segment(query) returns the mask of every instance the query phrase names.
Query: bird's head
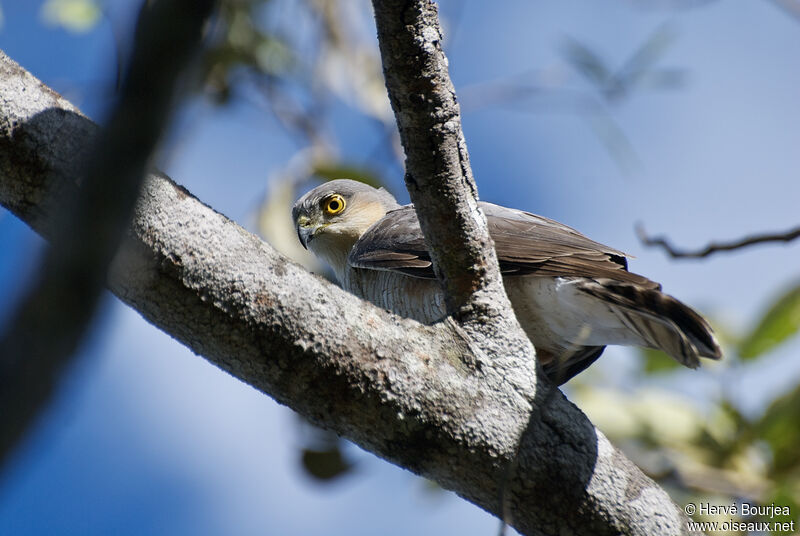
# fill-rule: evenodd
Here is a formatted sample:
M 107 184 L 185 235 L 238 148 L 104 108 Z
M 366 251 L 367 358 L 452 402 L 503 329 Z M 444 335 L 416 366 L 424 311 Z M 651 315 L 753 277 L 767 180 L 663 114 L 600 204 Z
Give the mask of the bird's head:
M 367 229 L 380 219 L 389 211 L 400 207 L 394 197 L 383 188 L 377 189 L 363 183 L 351 180 L 339 179 L 322 184 L 303 195 L 292 207 L 292 218 L 301 244 L 332 265 L 338 276 L 343 269 L 346 258 L 355 243 Z

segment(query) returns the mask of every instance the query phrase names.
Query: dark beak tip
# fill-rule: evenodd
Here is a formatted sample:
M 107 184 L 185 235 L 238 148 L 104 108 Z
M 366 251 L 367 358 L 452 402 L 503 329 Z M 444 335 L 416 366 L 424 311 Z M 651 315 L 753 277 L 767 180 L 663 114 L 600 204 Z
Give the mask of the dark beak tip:
M 307 242 L 311 237 L 307 234 L 303 233 L 299 227 L 295 230 L 297 230 L 297 234 L 299 241 L 305 250 L 308 250 Z

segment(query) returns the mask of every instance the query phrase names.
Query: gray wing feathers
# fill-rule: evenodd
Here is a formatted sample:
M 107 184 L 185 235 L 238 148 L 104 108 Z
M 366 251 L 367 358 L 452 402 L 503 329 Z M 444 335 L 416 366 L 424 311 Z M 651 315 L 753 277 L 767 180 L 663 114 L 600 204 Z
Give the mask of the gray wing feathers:
M 413 206 L 409 205 L 389 212 L 365 232 L 350 252 L 348 261 L 351 266 L 364 269 L 397 271 L 416 277 L 435 279 L 432 265 Z
M 624 253 L 591 240 L 570 227 L 536 215 L 487 203 L 481 203 L 488 220 L 490 234 L 494 241 L 502 274 L 510 276 L 527 275 L 558 277 L 607 277 L 638 284 L 650 288 L 659 288 L 658 284 L 638 275 L 628 272 Z M 389 212 L 368 230 L 355 245 L 349 256 L 351 266 L 368 269 L 398 271 L 415 277 L 435 279 L 430 259 L 413 206 L 409 205 Z

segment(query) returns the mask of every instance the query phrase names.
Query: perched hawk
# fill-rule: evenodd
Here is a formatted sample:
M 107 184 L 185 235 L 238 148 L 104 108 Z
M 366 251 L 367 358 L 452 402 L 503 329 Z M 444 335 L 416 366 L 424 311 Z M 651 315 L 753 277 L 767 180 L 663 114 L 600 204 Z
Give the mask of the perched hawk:
M 700 357 L 721 359 L 721 351 L 708 323 L 692 309 L 661 291 L 661 285 L 627 270 L 626 254 L 593 241 L 570 227 L 531 213 L 481 202 L 495 246 L 504 284 L 518 320 L 537 350 L 537 355 L 550 379 L 560 385 L 586 368 L 598 358 L 607 344 L 643 346 L 662 350 L 687 367 L 698 368 Z M 444 297 L 435 275 L 413 205 L 401 206 L 389 192 L 350 180 L 333 180 L 308 192 L 295 203 L 291 212 L 301 244 L 330 265 L 341 284 L 347 290 L 397 314 L 428 324 L 446 316 Z

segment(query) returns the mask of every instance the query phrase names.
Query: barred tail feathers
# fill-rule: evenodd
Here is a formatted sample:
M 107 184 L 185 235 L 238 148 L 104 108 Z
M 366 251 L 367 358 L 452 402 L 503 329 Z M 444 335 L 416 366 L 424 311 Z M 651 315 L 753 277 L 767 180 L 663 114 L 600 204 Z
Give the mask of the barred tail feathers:
M 655 288 L 647 288 L 631 283 L 620 282 L 610 279 L 586 279 L 580 282 L 578 289 L 604 302 L 619 319 L 624 324 L 641 338 L 644 346 L 661 350 L 689 368 L 697 368 L 700 364 L 699 358 L 703 357 L 718 360 L 722 355 L 719 345 L 709 324 L 697 313 L 689 307 L 673 297 Z

